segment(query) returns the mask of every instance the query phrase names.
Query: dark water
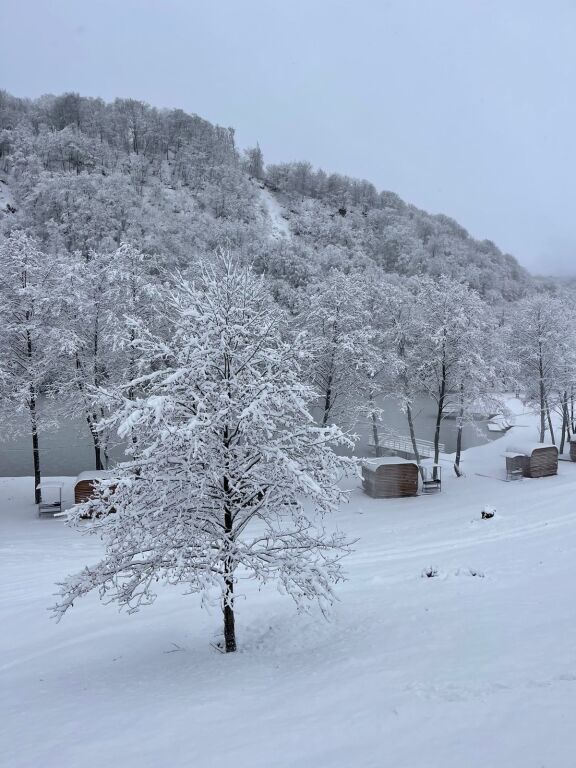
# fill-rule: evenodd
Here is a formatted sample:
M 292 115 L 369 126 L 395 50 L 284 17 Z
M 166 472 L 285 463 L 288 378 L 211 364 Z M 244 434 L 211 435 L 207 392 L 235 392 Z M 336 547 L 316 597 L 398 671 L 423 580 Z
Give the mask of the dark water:
M 433 441 L 435 429 L 436 411 L 435 403 L 428 399 L 422 398 L 415 402 L 413 409 L 413 416 L 416 438 L 422 440 Z M 378 405 L 385 411 L 378 431 L 384 436 L 384 431 L 389 430 L 398 435 L 409 437 L 409 429 L 406 416 L 401 410 L 397 401 L 391 398 L 387 398 Z M 481 445 L 501 436 L 500 433 L 489 432 L 486 421 L 478 421 L 471 424 L 467 424 L 463 427 L 462 442 L 463 449 Z M 371 455 L 372 450 L 368 444 L 368 440 L 372 435 L 372 425 L 367 419 L 355 425 L 353 431 L 360 436 L 354 452 L 358 456 Z M 445 419 L 441 425 L 440 442 L 444 444 L 446 453 L 452 453 L 456 452 L 457 428 L 457 423 L 455 419 Z
M 58 425 L 45 425 L 48 419 L 54 420 L 53 416 L 55 408 L 53 402 L 42 400 L 39 403 L 39 435 L 41 470 L 44 475 L 76 475 L 83 471 L 95 468 L 95 455 L 91 436 L 86 422 L 79 418 L 59 418 Z M 4 415 L 2 427 L 2 440 L 0 444 L 0 476 L 33 476 L 32 442 L 26 411 L 8 418 Z M 123 448 L 117 440 L 110 447 L 111 460 L 120 459 L 123 454 Z
M 95 467 L 94 451 L 87 425 L 80 419 L 61 419 L 58 427 L 40 428 L 41 471 L 46 475 L 75 475 Z M 33 474 L 31 442 L 25 413 L 19 413 L 9 420 L 5 418 L 2 431 L 3 439 L 0 443 L 0 476 L 28 476 Z M 433 440 L 435 423 L 434 406 L 432 402 L 422 399 L 414 408 L 414 416 L 417 439 Z M 381 427 L 382 431 L 386 428 L 400 435 L 409 435 L 406 418 L 394 400 L 388 399 L 381 404 L 385 412 Z M 472 425 L 465 425 L 463 433 L 463 449 L 482 444 L 500 436 L 487 430 L 485 422 L 477 422 Z M 353 453 L 359 456 L 368 456 L 372 454 L 368 441 L 371 431 L 371 425 L 366 421 L 355 425 L 353 431 L 360 436 Z M 449 453 L 454 452 L 456 447 L 456 421 L 444 420 L 441 430 L 441 440 Z M 123 455 L 122 445 L 118 441 L 110 446 L 110 456 L 112 461 L 121 459 Z M 41 415 L 48 416 L 54 409 L 53 403 L 43 401 L 41 405 Z M 20 428 L 17 434 L 13 434 L 15 428 Z

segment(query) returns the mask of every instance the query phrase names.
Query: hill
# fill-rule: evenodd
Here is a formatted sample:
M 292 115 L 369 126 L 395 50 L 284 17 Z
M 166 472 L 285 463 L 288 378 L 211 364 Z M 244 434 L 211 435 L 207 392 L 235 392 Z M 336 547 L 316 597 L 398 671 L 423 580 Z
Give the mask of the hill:
M 429 214 L 410 205 L 391 192 L 378 192 L 371 183 L 313 169 L 309 163 L 299 162 L 265 167 L 258 147 L 239 153 L 232 129 L 215 126 L 200 117 L 177 110 L 159 110 L 133 99 L 117 99 L 112 103 L 71 93 L 28 101 L 0 91 L 0 186 L 6 199 L 0 204 L 0 223 L 4 232 L 21 227 L 36 236 L 48 252 L 61 249 L 86 255 L 91 250 L 111 250 L 125 240 L 158 257 L 159 266 L 184 266 L 197 255 L 225 245 L 241 252 L 287 291 L 304 287 L 334 268 L 347 272 L 374 269 L 400 275 L 445 274 L 467 282 L 489 300 L 496 302 L 518 299 L 532 288 L 532 279 L 511 255 L 502 253 L 491 241 L 475 241 L 461 226 L 447 216 Z

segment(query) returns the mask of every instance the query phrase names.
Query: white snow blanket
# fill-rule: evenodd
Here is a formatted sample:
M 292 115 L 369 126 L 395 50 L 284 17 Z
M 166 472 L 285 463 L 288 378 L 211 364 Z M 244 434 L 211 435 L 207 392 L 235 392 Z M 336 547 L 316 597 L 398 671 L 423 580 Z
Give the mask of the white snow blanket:
M 278 239 L 285 238 L 290 239 L 291 235 L 289 224 L 286 217 L 285 210 L 282 206 L 270 191 L 270 190 L 258 183 L 257 184 L 258 191 L 269 222 L 271 239 Z
M 180 595 L 180 589 L 166 586 L 155 605 L 131 617 L 99 603 L 96 595 L 79 602 L 59 625 L 50 620 L 47 609 L 53 602 L 54 582 L 99 557 L 98 542 L 69 530 L 60 520 L 38 520 L 32 503 L 32 479 L 0 479 L 0 593 L 2 624 L 0 635 L 0 763 L 11 768 L 100 768 L 105 765 L 127 768 L 224 768 L 542 768 L 572 768 L 576 763 L 576 730 L 573 723 L 576 700 L 576 601 L 574 597 L 576 534 L 576 464 L 561 462 L 558 477 L 504 483 L 504 442 L 498 441 L 464 453 L 465 478 L 452 478 L 447 461 L 441 495 L 377 501 L 362 494 L 353 478 L 350 504 L 336 514 L 339 526 L 359 540 L 348 565 L 349 580 L 338 588 L 340 600 L 330 623 L 316 612 L 296 618 L 292 604 L 272 586 L 260 592 L 244 583 L 236 606 L 240 652 L 226 657 L 211 649 L 207 639 L 221 628 L 220 610 L 202 611 L 196 599 Z M 481 521 L 481 511 L 488 503 L 499 511 L 493 519 Z M 524 434 L 535 428 L 528 416 L 521 418 Z M 69 497 L 75 479 L 66 479 Z

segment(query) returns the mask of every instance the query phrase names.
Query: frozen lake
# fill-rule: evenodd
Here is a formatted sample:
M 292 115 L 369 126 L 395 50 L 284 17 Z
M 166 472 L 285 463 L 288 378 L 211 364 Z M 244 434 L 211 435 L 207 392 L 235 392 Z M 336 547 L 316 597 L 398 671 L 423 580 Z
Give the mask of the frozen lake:
M 59 428 L 40 429 L 41 469 L 45 475 L 75 475 L 85 470 L 94 468 L 94 452 L 87 424 L 80 419 L 61 419 Z M 20 433 L 10 438 L 10 425 L 5 417 L 2 432 L 5 436 L 0 445 L 0 476 L 28 476 L 33 474 L 31 438 L 27 430 L 26 414 L 21 413 L 15 415 L 12 423 L 22 425 L 23 429 Z M 414 412 L 417 437 L 421 439 L 433 440 L 435 420 L 434 404 L 423 398 L 415 407 Z M 408 435 L 408 428 L 405 416 L 401 412 L 397 402 L 392 399 L 387 399 L 382 403 L 385 413 L 381 429 L 387 428 L 401 435 Z M 478 422 L 472 425 L 466 425 L 463 434 L 463 449 L 483 444 L 500 435 L 488 432 L 485 422 Z M 354 452 L 358 456 L 372 455 L 367 441 L 372 430 L 366 421 L 357 425 L 354 430 L 360 437 Z M 441 440 L 449 453 L 454 452 L 456 447 L 456 421 L 445 420 L 441 430 Z M 110 454 L 112 460 L 122 459 L 122 444 L 111 445 Z M 54 403 L 43 401 L 41 407 L 46 415 L 54 408 Z

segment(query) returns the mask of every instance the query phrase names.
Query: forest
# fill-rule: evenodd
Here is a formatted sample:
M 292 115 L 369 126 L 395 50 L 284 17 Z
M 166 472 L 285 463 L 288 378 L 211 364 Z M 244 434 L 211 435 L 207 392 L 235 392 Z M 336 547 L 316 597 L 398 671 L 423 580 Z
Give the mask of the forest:
M 0 248 L 2 349 L 0 367 L 3 408 L 22 412 L 22 429 L 30 432 L 36 481 L 41 477 L 37 402 L 40 394 L 53 398 L 67 414 L 74 413 L 86 423 L 86 439 L 93 443 L 95 469 L 107 467 L 111 404 L 118 392 L 134 400 L 140 395 L 137 382 L 159 362 L 147 356 L 138 334 L 142 329 L 161 338 L 172 332 L 167 300 L 181 280 L 195 282 L 206 264 L 231 258 L 262 278 L 292 342 L 304 334 L 308 360 L 303 369 L 319 424 L 349 429 L 361 416 L 372 422 L 377 447 L 382 397 L 399 396 L 416 457 L 418 437 L 434 440 L 438 460 L 440 424 L 447 413 L 456 414 L 460 432 L 480 403 L 498 411 L 501 391 L 522 390 L 540 415 L 540 439 L 565 444 L 576 428 L 574 408 L 576 308 L 569 284 L 534 278 L 490 241 L 476 241 L 450 217 L 420 211 L 389 191 L 378 192 L 371 183 L 313 169 L 307 161 L 266 166 L 259 146 L 239 151 L 232 131 L 180 110 L 159 110 L 136 100 L 118 99 L 112 103 L 71 93 L 28 101 L 0 91 Z M 416 435 L 412 416 L 413 402 L 422 394 L 434 400 L 437 415 L 435 435 Z M 552 414 L 559 414 L 562 426 L 554 432 Z M 460 440 L 453 468 L 459 474 Z

